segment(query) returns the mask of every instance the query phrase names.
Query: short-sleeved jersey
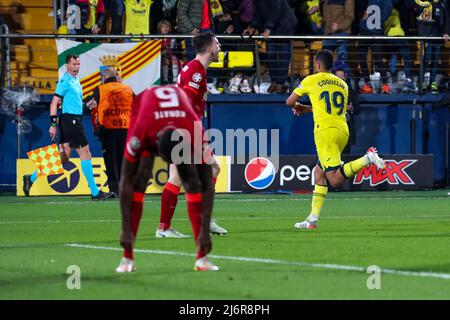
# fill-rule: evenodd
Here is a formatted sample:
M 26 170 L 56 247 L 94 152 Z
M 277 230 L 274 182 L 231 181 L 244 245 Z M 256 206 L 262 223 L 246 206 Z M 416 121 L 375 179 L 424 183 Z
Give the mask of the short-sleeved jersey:
M 158 154 L 157 146 L 158 136 L 160 132 L 166 129 L 186 129 L 190 134 L 192 139 L 200 133 L 203 135 L 203 129 L 201 121 L 194 111 L 189 100 L 184 91 L 174 86 L 155 86 L 147 89 L 142 92 L 133 99 L 130 123 L 124 157 L 133 162 L 138 160 L 144 151 L 147 154 L 154 155 Z
M 62 99 L 62 113 L 78 115 L 82 115 L 83 111 L 82 98 L 82 87 L 78 78 L 71 76 L 68 72 L 58 81 L 55 92 L 55 95 Z
M 125 34 L 141 34 L 141 33 L 145 34 L 149 33 L 150 27 L 150 20 L 149 22 L 150 14 L 150 9 L 152 5 L 153 0 L 139 0 L 141 1 L 133 0 L 125 0 L 125 13 L 126 17 L 125 30 Z
M 348 102 L 348 85 L 343 80 L 331 73 L 322 72 L 307 77 L 302 81 L 298 88 L 294 89 L 294 93 L 299 96 L 308 95 L 312 105 L 314 124 L 314 131 L 319 130 L 324 128 L 335 127 L 339 128 L 348 134 L 348 128 L 345 116 Z
M 184 66 L 177 78 L 177 86 L 183 89 L 191 100 L 193 104 L 194 109 L 199 117 L 203 118 L 206 103 L 207 91 L 206 70 L 199 60 L 194 59 Z

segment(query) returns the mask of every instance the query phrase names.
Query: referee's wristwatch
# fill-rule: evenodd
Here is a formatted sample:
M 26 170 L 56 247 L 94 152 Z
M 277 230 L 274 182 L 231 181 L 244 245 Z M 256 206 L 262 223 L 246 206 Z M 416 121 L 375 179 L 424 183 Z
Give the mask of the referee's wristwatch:
M 50 119 L 50 126 L 53 127 L 57 127 L 57 119 L 58 117 L 56 115 L 52 116 L 51 114 Z

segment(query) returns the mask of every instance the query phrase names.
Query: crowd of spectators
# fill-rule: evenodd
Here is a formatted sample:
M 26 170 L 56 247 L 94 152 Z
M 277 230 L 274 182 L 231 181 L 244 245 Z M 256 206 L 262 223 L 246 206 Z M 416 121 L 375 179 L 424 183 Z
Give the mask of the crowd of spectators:
M 397 37 L 395 41 L 369 40 L 350 41 L 346 40 L 323 40 L 321 46 L 335 52 L 336 63 L 341 65 L 356 91 L 363 93 L 417 92 L 419 84 L 424 91 L 438 92 L 440 76 L 441 47 L 445 42 L 425 42 L 423 52 L 424 72 L 420 76 L 418 68 L 414 69 L 413 57 L 416 44 L 402 39 L 405 35 L 449 37 L 450 29 L 450 4 L 445 0 L 313 0 L 309 1 L 303 0 L 68 0 L 68 4 L 80 6 L 81 24 L 70 32 L 81 34 L 103 33 L 118 34 L 177 34 L 192 35 L 213 30 L 216 34 L 251 35 L 263 35 L 267 40 L 258 42 L 259 50 L 270 80 L 269 92 L 287 92 L 289 81 L 289 66 L 292 61 L 290 40 L 273 40 L 270 36 L 281 35 L 382 36 Z M 190 41 L 166 40 L 163 46 L 163 82 L 168 83 L 173 82 L 183 64 L 194 57 Z M 227 73 L 229 87 L 232 82 L 236 92 L 240 92 L 238 81 L 251 79 L 251 75 L 244 72 Z M 233 49 L 233 41 L 223 41 L 223 50 Z M 249 92 L 248 85 L 242 92 Z M 140 40 L 132 38 L 126 41 Z M 216 83 L 217 77 L 212 77 Z

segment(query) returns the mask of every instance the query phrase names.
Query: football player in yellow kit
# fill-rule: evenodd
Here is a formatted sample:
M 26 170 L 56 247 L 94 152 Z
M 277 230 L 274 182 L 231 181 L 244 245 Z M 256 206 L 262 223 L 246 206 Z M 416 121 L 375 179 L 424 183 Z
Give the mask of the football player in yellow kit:
M 339 187 L 345 180 L 351 178 L 367 165 L 375 164 L 379 170 L 385 168 L 384 161 L 378 155 L 377 151 L 374 147 L 370 147 L 364 156 L 360 158 L 342 165 L 341 154 L 348 141 L 349 133 L 345 117 L 348 100 L 348 88 L 347 83 L 332 73 L 333 55 L 329 50 L 322 50 L 316 53 L 314 60 L 315 74 L 305 78 L 286 100 L 286 104 L 292 107 L 295 115 L 301 115 L 312 111 L 314 122 L 314 139 L 319 160 L 314 171 L 315 186 L 313 194 L 311 211 L 306 220 L 295 224 L 295 228 L 317 228 L 319 216 L 328 192 L 327 180 L 333 188 Z M 296 100 L 305 95 L 309 96 L 312 106 L 299 104 Z

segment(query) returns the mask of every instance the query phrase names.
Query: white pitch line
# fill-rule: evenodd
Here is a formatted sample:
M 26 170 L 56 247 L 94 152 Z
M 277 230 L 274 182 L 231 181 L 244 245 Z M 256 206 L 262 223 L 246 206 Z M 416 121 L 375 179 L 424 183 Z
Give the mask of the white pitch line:
M 265 202 L 288 201 L 295 201 L 300 202 L 307 201 L 311 201 L 310 197 L 302 199 L 300 198 L 298 199 L 214 199 L 214 202 Z M 41 202 L 35 203 L 41 205 L 41 204 L 46 205 L 62 205 L 73 204 L 78 205 L 91 205 L 93 202 L 85 201 L 87 202 L 81 201 L 50 201 L 46 202 Z M 148 199 L 143 201 L 146 203 L 159 203 L 161 199 L 156 199 L 152 200 Z M 8 204 L 15 204 L 13 205 L 22 204 L 27 204 L 24 202 L 9 202 Z M 180 198 L 177 202 L 185 203 L 186 202 L 184 198 Z M 104 203 L 117 203 L 120 201 L 105 201 Z M 326 200 L 332 200 L 331 198 Z M 354 199 L 357 200 L 359 199 Z
M 385 218 L 392 219 L 390 218 L 403 219 L 444 219 L 450 217 L 450 215 L 435 215 L 413 216 L 406 216 L 378 215 L 376 216 L 341 216 L 321 217 L 321 219 L 355 219 L 359 220 L 370 219 Z M 0 221 L 0 225 L 13 224 L 58 224 L 81 223 L 103 223 L 105 222 L 118 223 L 122 221 L 119 219 L 114 219 L 102 220 L 66 220 L 62 221 L 58 220 L 47 220 L 25 221 Z M 299 216 L 275 216 L 273 217 L 234 217 L 232 218 L 222 217 L 218 220 L 225 221 L 253 220 L 297 220 L 302 218 Z M 173 221 L 189 221 L 189 218 L 174 218 Z M 153 221 L 156 219 L 141 219 L 141 221 Z
M 418 200 L 434 198 L 440 198 L 444 199 L 444 197 L 440 195 L 435 196 L 411 197 L 352 197 L 338 198 L 328 197 L 326 201 L 336 201 L 340 200 L 349 201 L 367 201 L 371 200 L 375 201 L 386 200 Z M 244 199 L 215 199 L 214 202 L 268 202 L 289 201 L 302 202 L 306 201 L 311 202 L 312 193 L 303 198 L 282 198 L 284 199 L 278 198 Z M 92 201 L 50 201 L 46 202 L 37 202 L 32 204 L 57 205 L 75 204 L 82 205 L 91 205 Z M 152 200 L 148 199 L 143 202 L 147 203 L 151 203 L 160 202 L 160 198 Z M 29 204 L 25 202 L 5 202 L 5 204 L 11 204 L 15 205 L 20 204 Z M 107 201 L 101 203 L 117 203 L 120 201 Z M 185 202 L 184 197 L 180 197 L 179 202 Z M 289 197 L 289 194 L 284 196 Z
M 68 205 L 66 204 L 73 205 L 92 205 L 92 202 L 86 201 L 50 201 L 46 202 L 37 202 L 32 204 L 45 205 Z M 215 199 L 214 202 L 227 202 L 231 201 L 236 202 L 270 202 L 281 201 L 281 199 L 234 199 L 236 200 L 230 199 Z M 282 201 L 296 201 L 300 202 L 307 201 L 311 201 L 310 197 L 309 199 L 285 199 Z M 145 203 L 159 203 L 161 199 L 152 200 L 148 199 L 143 201 Z M 16 205 L 29 204 L 25 202 L 7 202 L 6 204 L 12 205 Z M 101 202 L 104 204 L 119 203 L 119 201 L 112 200 Z M 182 203 L 186 202 L 184 198 L 179 198 L 178 202 Z
M 209 257 L 217 259 L 251 262 L 269 264 L 288 265 L 304 267 L 320 268 L 324 269 L 352 271 L 367 272 L 367 268 L 356 266 L 332 264 L 314 263 L 290 261 L 282 260 L 246 257 L 213 255 L 209 255 Z M 420 277 L 434 278 L 450 280 L 450 274 L 421 271 L 412 271 L 389 269 L 380 269 L 381 273 L 393 274 L 398 275 Z M 195 254 L 191 253 L 173 251 L 142 249 L 134 249 L 134 252 L 140 253 L 185 256 L 195 256 Z M 114 251 L 124 251 L 120 248 L 88 245 L 79 244 L 73 243 L 75 244 L 65 244 L 65 246 L 79 248 Z

